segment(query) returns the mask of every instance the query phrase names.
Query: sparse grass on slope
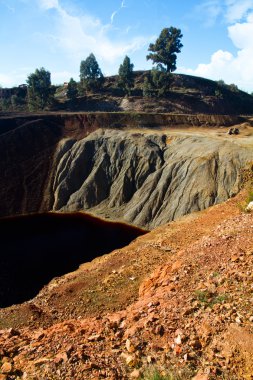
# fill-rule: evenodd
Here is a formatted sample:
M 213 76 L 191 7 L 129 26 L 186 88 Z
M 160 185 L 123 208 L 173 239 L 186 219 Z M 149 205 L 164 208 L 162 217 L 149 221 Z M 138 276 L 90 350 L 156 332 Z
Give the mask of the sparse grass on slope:
M 190 369 L 186 368 L 182 371 L 178 371 L 174 369 L 160 371 L 156 368 L 155 367 L 151 367 L 145 371 L 143 375 L 140 379 L 147 380 L 184 380 L 191 379 L 193 375 L 194 377 L 194 372 Z

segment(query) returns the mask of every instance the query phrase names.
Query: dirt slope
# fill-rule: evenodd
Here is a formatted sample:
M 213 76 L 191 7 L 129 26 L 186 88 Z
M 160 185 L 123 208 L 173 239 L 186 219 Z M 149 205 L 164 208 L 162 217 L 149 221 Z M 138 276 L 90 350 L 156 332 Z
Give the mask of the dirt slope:
M 238 205 L 246 196 L 241 193 L 238 197 L 204 211 L 161 227 L 142 237 L 128 247 L 84 265 L 78 271 L 51 282 L 36 299 L 22 306 L 1 310 L 0 317 L 2 325 L 16 328 L 0 331 L 0 352 L 2 364 L 2 372 L 9 371 L 9 378 L 58 379 L 100 379 L 104 378 L 117 379 L 137 378 L 151 364 L 163 371 L 173 368 L 174 373 L 182 371 L 182 379 L 192 378 L 197 373 L 205 372 L 201 379 L 216 379 L 221 373 L 225 379 L 251 379 L 253 371 L 252 314 L 253 214 L 240 214 Z M 102 294 L 105 300 L 99 304 L 98 293 Z M 116 307 L 120 311 L 107 313 Z M 118 296 L 118 305 L 114 302 Z M 89 300 L 84 296 L 89 294 Z

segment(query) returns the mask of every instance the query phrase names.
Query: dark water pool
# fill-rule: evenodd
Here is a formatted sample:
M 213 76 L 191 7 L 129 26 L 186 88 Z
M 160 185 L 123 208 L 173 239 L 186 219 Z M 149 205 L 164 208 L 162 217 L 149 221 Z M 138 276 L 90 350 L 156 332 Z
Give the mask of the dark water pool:
M 6 307 L 14 304 L 21 303 L 34 297 L 44 285 L 48 283 L 51 279 L 77 269 L 79 265 L 128 244 L 137 237 L 145 233 L 145 231 L 125 224 L 108 222 L 82 213 L 70 213 L 66 214 L 58 213 L 41 214 L 4 218 L 0 218 L 0 307 Z

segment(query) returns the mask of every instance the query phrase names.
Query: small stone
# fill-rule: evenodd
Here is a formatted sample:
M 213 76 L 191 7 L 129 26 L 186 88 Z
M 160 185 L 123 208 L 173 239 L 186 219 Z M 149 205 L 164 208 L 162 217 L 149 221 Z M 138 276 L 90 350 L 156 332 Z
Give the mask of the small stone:
M 131 353 L 135 352 L 135 348 L 134 346 L 128 338 L 126 341 L 126 348 L 129 353 Z
M 242 322 L 240 318 L 238 317 L 236 317 L 235 321 L 237 324 L 241 324 Z
M 174 340 L 174 341 L 177 345 L 181 345 L 182 344 L 182 340 L 180 335 L 178 335 Z
M 164 327 L 161 325 L 157 325 L 159 326 L 156 326 L 155 330 L 155 334 L 158 335 L 163 336 L 164 334 Z
M 154 362 L 155 360 L 155 358 L 151 356 L 147 356 L 147 362 L 150 364 Z
M 88 341 L 90 342 L 99 341 L 103 339 L 103 337 L 99 334 L 95 335 L 92 335 L 88 337 Z
M 2 363 L 11 362 L 11 359 L 9 357 L 5 357 L 5 355 L 1 360 Z
M 246 208 L 247 213 L 248 212 L 252 212 L 253 210 L 253 201 L 249 202 L 249 203 Z
M 139 379 L 141 375 L 141 371 L 137 369 L 135 369 L 132 373 L 131 371 L 130 378 L 136 379 Z
M 199 373 L 194 377 L 193 376 L 192 380 L 207 380 L 209 379 L 209 375 L 207 374 Z
M 41 340 L 45 335 L 43 332 L 39 331 L 37 332 L 33 335 L 33 339 L 37 340 Z
M 8 374 L 12 371 L 13 367 L 11 363 L 9 362 L 5 362 L 1 367 L 1 372 L 4 374 Z
M 126 364 L 129 366 L 135 366 L 136 362 L 136 358 L 133 356 L 130 355 L 126 357 Z
M 7 330 L 9 337 L 16 336 L 20 335 L 20 332 L 19 331 L 12 328 L 11 328 Z
M 57 354 L 54 360 L 55 365 L 56 364 L 59 364 L 63 362 L 67 362 L 68 360 L 68 356 L 66 352 L 61 353 Z
M 51 360 L 48 358 L 43 358 L 39 359 L 36 361 L 34 363 L 35 366 L 40 366 L 45 364 L 49 362 Z
M 253 322 L 253 317 L 252 315 L 249 319 L 250 322 Z

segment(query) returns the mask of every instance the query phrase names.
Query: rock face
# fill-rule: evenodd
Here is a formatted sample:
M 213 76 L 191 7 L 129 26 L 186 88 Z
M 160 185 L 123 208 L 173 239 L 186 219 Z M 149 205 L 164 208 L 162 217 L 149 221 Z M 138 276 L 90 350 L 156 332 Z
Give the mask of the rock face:
M 6 124 L 6 130 L 3 128 L 4 133 L 0 134 L 0 193 L 0 216 L 4 216 L 34 212 L 38 212 L 44 192 L 44 188 L 47 182 L 48 174 L 50 170 L 50 165 L 58 142 L 61 138 L 62 133 L 59 125 L 40 119 L 28 121 L 21 126 L 16 125 L 13 129 L 13 123 Z
M 151 228 L 178 218 L 188 213 L 204 209 L 214 204 L 222 202 L 237 193 L 240 188 L 240 171 L 252 157 L 252 151 L 243 147 L 238 148 L 235 143 L 216 138 L 201 136 L 194 137 L 190 136 L 168 138 L 162 134 L 155 134 L 133 133 L 115 130 L 98 130 L 82 140 L 67 139 L 59 144 L 54 160 L 52 178 L 47 192 L 52 195 L 50 202 L 50 209 L 64 211 L 89 210 L 99 215 L 114 218 L 119 218 L 136 225 Z
M 123 220 L 147 228 L 151 228 L 190 212 L 203 209 L 213 204 L 221 202 L 239 191 L 240 185 L 240 171 L 247 161 L 253 161 L 251 146 L 243 148 L 230 136 L 220 131 L 217 126 L 230 126 L 243 120 L 234 116 L 218 115 L 196 115 L 104 113 L 93 114 L 70 114 L 28 115 L 0 118 L 0 197 L 2 201 L 0 205 L 0 216 L 6 216 L 55 210 L 68 211 L 89 210 L 99 216 Z M 249 120 L 247 132 L 251 134 L 251 121 Z M 190 126 L 195 133 L 188 133 Z M 166 132 L 166 136 L 161 133 L 162 127 Z M 216 126 L 216 135 L 211 137 Z M 106 130 L 100 131 L 101 125 Z M 201 132 L 205 126 L 205 134 Z M 223 138 L 218 137 L 223 133 Z

